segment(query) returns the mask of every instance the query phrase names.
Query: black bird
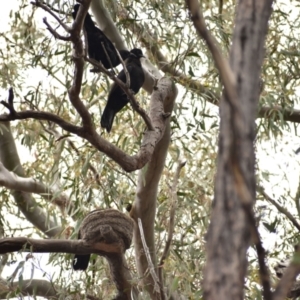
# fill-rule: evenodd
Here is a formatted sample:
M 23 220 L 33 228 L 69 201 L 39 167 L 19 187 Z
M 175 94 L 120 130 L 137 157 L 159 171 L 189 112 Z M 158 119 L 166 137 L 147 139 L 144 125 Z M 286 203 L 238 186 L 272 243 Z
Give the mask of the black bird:
M 111 131 L 113 121 L 116 113 L 118 113 L 129 101 L 126 93 L 122 90 L 120 86 L 114 83 L 109 93 L 107 103 L 101 118 L 101 127 L 106 129 L 108 133 Z M 144 57 L 142 51 L 139 49 L 135 48 L 130 51 L 130 54 L 126 61 L 126 67 L 128 71 L 130 78 L 130 88 L 136 95 L 143 84 L 145 79 L 144 74 L 140 60 L 141 57 Z M 126 83 L 126 75 L 123 69 L 117 76 L 122 82 Z
M 115 67 L 120 64 L 120 60 L 113 44 L 99 28 L 95 26 L 94 22 L 93 22 L 89 13 L 87 13 L 84 22 L 84 32 L 86 37 L 87 45 L 86 45 L 89 57 L 98 61 L 102 63 L 105 68 L 108 69 Z M 119 50 L 121 57 L 125 60 L 129 56 L 130 52 L 126 50 Z M 75 21 L 75 19 L 78 12 L 80 5 L 75 3 L 74 7 L 74 11 L 71 13 Z M 111 62 L 111 65 L 103 48 L 103 47 L 104 46 L 109 57 Z

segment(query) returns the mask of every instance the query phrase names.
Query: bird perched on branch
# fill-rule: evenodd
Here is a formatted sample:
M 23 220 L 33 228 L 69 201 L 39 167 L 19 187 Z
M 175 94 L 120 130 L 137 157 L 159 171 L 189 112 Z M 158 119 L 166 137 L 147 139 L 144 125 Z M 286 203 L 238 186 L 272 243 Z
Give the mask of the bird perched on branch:
M 110 69 L 113 67 L 115 67 L 121 63 L 119 57 L 113 44 L 99 28 L 95 26 L 94 22 L 93 22 L 89 13 L 87 13 L 85 18 L 83 27 L 87 45 L 86 46 L 89 58 L 94 59 L 99 62 L 101 62 L 106 69 Z M 130 52 L 126 50 L 120 50 L 119 52 L 123 60 L 124 60 L 129 56 Z M 75 3 L 74 7 L 74 11 L 71 13 L 75 21 L 80 5 Z M 105 49 L 104 51 L 103 46 Z
M 112 126 L 115 115 L 129 102 L 128 97 L 126 94 L 118 84 L 114 83 L 109 93 L 107 103 L 101 118 L 101 127 L 106 129 L 108 133 L 111 131 Z M 129 74 L 130 80 L 130 88 L 136 95 L 144 83 L 145 78 L 144 74 L 140 60 L 141 57 L 144 57 L 141 49 L 135 48 L 130 51 L 130 55 L 128 57 L 126 61 L 126 68 Z M 122 82 L 126 83 L 126 75 L 123 69 L 117 76 Z

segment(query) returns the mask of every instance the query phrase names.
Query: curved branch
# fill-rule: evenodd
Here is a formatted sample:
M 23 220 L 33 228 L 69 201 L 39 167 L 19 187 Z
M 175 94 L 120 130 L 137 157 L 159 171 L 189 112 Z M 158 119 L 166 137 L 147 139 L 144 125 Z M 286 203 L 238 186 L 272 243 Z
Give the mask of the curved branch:
M 51 113 L 31 111 L 15 112 L 8 115 L 0 115 L 0 121 L 7 121 L 11 120 L 33 118 L 41 120 L 49 120 L 59 125 L 64 129 L 77 135 L 89 141 L 95 148 L 104 153 L 120 165 L 125 171 L 130 172 L 142 168 L 151 159 L 155 146 L 163 136 L 165 129 L 167 120 L 173 107 L 165 114 L 163 107 L 163 102 L 175 101 L 174 100 L 177 94 L 176 88 L 170 79 L 164 77 L 159 80 L 156 88 L 152 94 L 150 104 L 150 117 L 154 130 L 145 132 L 143 141 L 139 151 L 136 155 L 130 156 L 112 144 L 107 141 L 98 134 L 90 126 L 88 131 L 83 127 L 79 127 L 66 122 L 61 118 Z
M 0 122 L 4 122 L 16 120 L 33 119 L 41 120 L 45 120 L 53 122 L 58 125 L 65 130 L 80 136 L 84 129 L 81 127 L 76 126 L 68 122 L 56 115 L 51 113 L 40 111 L 36 111 L 28 110 L 26 111 L 16 112 L 13 114 L 6 114 L 0 115 Z
M 57 195 L 58 191 L 54 191 L 51 187 L 43 184 L 32 178 L 27 178 L 21 177 L 12 172 L 5 168 L 2 162 L 0 160 L 0 185 L 12 190 L 16 190 L 29 193 L 33 193 L 40 194 L 45 199 L 49 201 L 50 200 L 64 211 L 66 207 L 72 206 L 72 203 L 68 200 L 66 196 L 62 195 Z
M 61 229 L 59 225 L 46 215 L 45 211 L 39 207 L 38 203 L 32 198 L 30 194 L 19 191 L 13 190 L 12 189 L 11 193 L 14 198 L 16 203 L 18 207 L 27 219 L 31 223 L 48 236 L 51 237 L 58 235 L 61 231 Z M 21 176 L 25 176 L 23 169 L 20 162 L 15 143 L 12 135 L 10 129 L 10 124 L 7 122 L 0 122 L 0 160 L 3 164 L 8 170 L 13 170 L 17 175 Z

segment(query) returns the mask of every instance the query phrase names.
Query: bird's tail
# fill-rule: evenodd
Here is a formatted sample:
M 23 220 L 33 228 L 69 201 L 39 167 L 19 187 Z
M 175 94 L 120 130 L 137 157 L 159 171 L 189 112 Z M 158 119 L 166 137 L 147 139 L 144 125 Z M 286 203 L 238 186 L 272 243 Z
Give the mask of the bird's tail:
M 112 109 L 106 106 L 102 115 L 101 120 L 101 127 L 107 129 L 105 130 L 109 133 L 111 130 L 113 122 L 115 115 L 115 111 Z
M 86 254 L 88 255 L 75 255 L 74 260 L 73 258 L 73 263 L 72 263 L 74 271 L 75 270 L 86 270 L 88 266 L 90 258 L 90 254 Z

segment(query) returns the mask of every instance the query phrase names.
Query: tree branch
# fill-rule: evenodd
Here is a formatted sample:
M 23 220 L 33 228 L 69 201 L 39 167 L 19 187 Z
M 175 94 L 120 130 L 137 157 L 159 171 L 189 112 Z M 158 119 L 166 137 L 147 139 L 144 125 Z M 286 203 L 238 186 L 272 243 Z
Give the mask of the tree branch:
M 300 233 L 300 225 L 296 219 L 288 210 L 281 206 L 273 199 L 267 194 L 262 186 L 257 186 L 258 191 L 260 192 L 262 196 L 264 196 L 266 200 L 275 206 L 279 212 L 285 215 L 292 223 L 297 229 Z
M 55 18 L 60 25 L 66 30 L 64 31 L 70 32 L 71 28 L 64 24 L 64 22 L 60 20 L 60 19 L 52 10 L 48 5 L 44 4 L 38 0 L 35 0 L 35 2 L 29 2 L 33 5 L 41 8 L 47 12 L 54 18 Z
M 235 76 L 230 67 L 228 60 L 224 58 L 221 52 L 216 39 L 210 33 L 207 29 L 205 23 L 201 8 L 200 8 L 198 0 L 186 0 L 187 5 L 190 11 L 192 16 L 191 18 L 199 36 L 203 38 L 207 45 L 213 57 L 215 63 L 220 75 L 222 82 L 224 85 L 225 93 L 227 94 L 228 100 L 234 107 L 239 116 L 240 107 L 238 104 L 238 97 L 236 89 L 236 81 Z
M 48 22 L 46 17 L 43 18 L 43 23 L 44 23 L 51 34 L 57 39 L 65 41 L 70 41 L 70 36 L 68 36 L 66 37 L 61 35 L 53 28 L 52 27 Z
M 104 256 L 111 254 L 123 254 L 124 251 L 122 243 L 117 243 L 107 244 L 103 242 L 98 242 L 94 244 L 90 244 L 81 239 L 82 240 L 74 240 L 52 239 L 33 239 L 22 237 L 18 237 L 16 238 L 6 238 L 0 239 L 0 254 L 21 251 L 37 253 L 63 253 L 84 254 L 88 254 L 95 253 Z
M 298 245 L 290 264 L 286 269 L 274 292 L 272 300 L 280 300 L 286 298 L 290 291 L 297 276 L 300 272 L 300 262 L 299 264 L 300 258 L 300 248 Z
M 259 110 L 258 114 L 258 118 L 272 119 L 277 120 L 281 120 L 281 115 L 283 120 L 288 121 L 295 123 L 300 123 L 300 110 L 294 109 L 287 109 L 276 105 L 272 107 L 265 106 L 267 107 L 261 107 Z
M 155 147 L 151 160 L 144 168 L 139 171 L 138 178 L 138 182 L 136 192 L 136 197 L 131 210 L 130 214 L 137 224 L 137 221 L 139 217 L 142 220 L 145 237 L 146 242 L 150 252 L 151 260 L 155 266 L 157 266 L 156 251 L 155 245 L 154 230 L 158 185 L 164 166 L 170 140 L 170 119 L 168 117 L 163 137 Z M 148 271 L 148 263 L 143 249 L 143 245 L 137 225 L 134 228 L 134 242 L 136 257 L 136 263 L 139 276 L 143 279 L 143 283 L 149 293 L 151 299 L 157 299 L 157 293 L 155 293 L 154 288 L 155 284 L 152 277 Z M 177 95 L 177 90 L 172 81 L 166 78 L 165 80 L 165 91 L 158 92 L 160 89 L 153 91 L 152 98 L 157 97 L 161 100 L 154 105 L 155 103 L 151 101 L 151 105 L 150 116 L 156 129 L 156 125 L 152 118 L 152 115 L 159 119 L 160 106 L 163 100 L 164 111 L 171 112 Z M 146 141 L 148 137 L 144 136 L 144 141 Z M 158 85 L 160 85 L 162 80 L 160 80 Z
M 58 125 L 65 130 L 80 136 L 84 130 L 82 127 L 79 127 L 67 122 L 63 119 L 56 115 L 51 113 L 40 111 L 36 111 L 28 110 L 26 111 L 16 112 L 13 114 L 6 114 L 0 115 L 0 122 L 4 122 L 16 120 L 33 119 L 41 120 L 45 120 L 53 122 Z
M 3 298 L 7 299 L 15 297 L 14 296 L 14 294 L 15 290 L 18 294 L 20 293 L 25 296 L 29 295 L 34 296 L 38 296 L 53 300 L 58 300 L 59 298 L 59 294 L 51 282 L 44 280 L 34 279 L 31 279 L 27 280 L 22 280 L 21 286 L 19 281 L 11 283 L 12 284 L 7 285 L 5 289 L 0 288 L 0 298 L 3 299 Z
M 24 192 L 31 193 L 41 194 L 42 197 L 48 201 L 50 200 L 64 211 L 68 207 L 72 206 L 72 204 L 65 195 L 58 195 L 58 191 L 54 191 L 51 186 L 47 186 L 40 182 L 32 178 L 27 178 L 21 177 L 10 171 L 5 168 L 0 160 L 0 185 L 12 190 L 16 190 Z
M 57 236 L 62 231 L 59 225 L 46 215 L 45 211 L 41 208 L 31 196 L 30 194 L 15 190 L 11 190 L 11 193 L 14 198 L 16 203 L 18 207 L 27 219 L 30 222 L 49 237 Z M 17 175 L 25 177 L 25 175 L 20 162 L 15 143 L 10 130 L 10 124 L 7 122 L 0 122 L 0 160 L 7 170 L 13 170 Z
M 168 235 L 164 250 L 159 263 L 158 266 L 158 274 L 161 288 L 162 287 L 164 286 L 163 277 L 163 269 L 164 263 L 169 254 L 170 249 L 173 237 L 174 230 L 175 224 L 175 214 L 177 207 L 177 187 L 181 169 L 185 166 L 186 162 L 184 162 L 180 161 L 177 166 L 171 190 L 171 202 L 170 215 L 169 222 Z M 164 294 L 162 290 L 161 293 L 164 297 Z
M 139 151 L 136 155 L 130 156 L 115 146 L 104 139 L 92 129 L 87 131 L 85 127 L 79 127 L 66 122 L 61 118 L 51 113 L 31 111 L 15 112 L 14 114 L 4 115 L 0 115 L 0 122 L 12 120 L 32 118 L 51 121 L 59 125 L 64 129 L 81 137 L 87 140 L 97 149 L 107 155 L 120 165 L 125 171 L 130 172 L 141 168 L 151 159 L 155 146 L 159 141 L 163 135 L 165 129 L 166 123 L 171 111 L 164 113 L 163 102 L 175 101 L 174 100 L 177 94 L 177 92 L 171 80 L 167 78 L 163 78 L 158 81 L 157 89 L 152 94 L 150 104 L 150 117 L 154 131 L 146 131 L 142 144 Z

